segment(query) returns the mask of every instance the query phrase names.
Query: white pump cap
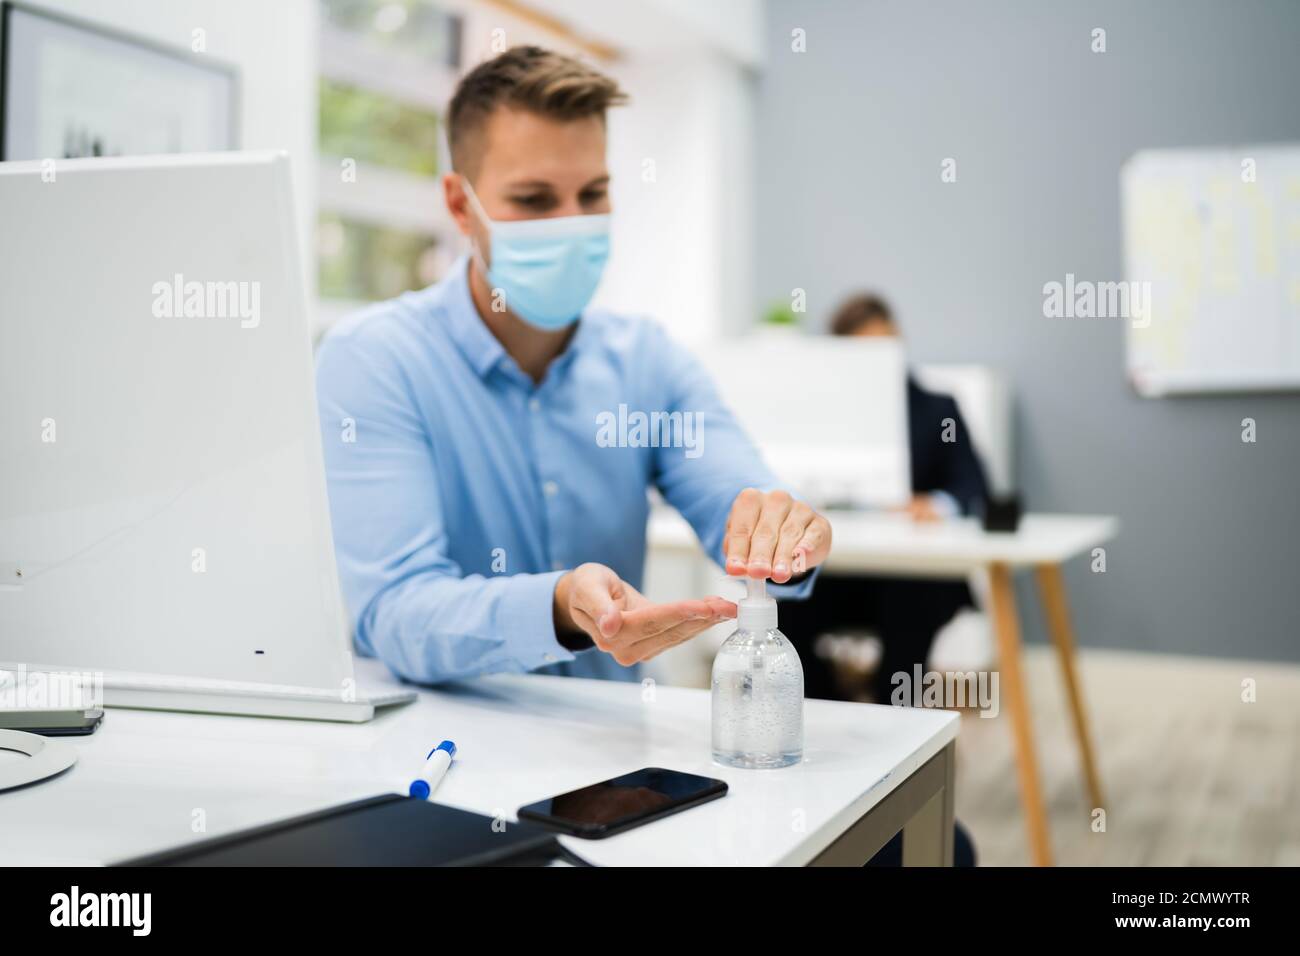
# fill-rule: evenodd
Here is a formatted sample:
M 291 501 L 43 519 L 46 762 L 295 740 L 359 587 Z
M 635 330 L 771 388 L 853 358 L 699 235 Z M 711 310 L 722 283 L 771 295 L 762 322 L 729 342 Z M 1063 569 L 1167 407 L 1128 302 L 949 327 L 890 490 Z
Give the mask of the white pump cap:
M 738 602 L 738 612 L 737 625 L 741 630 L 758 631 L 771 630 L 777 628 L 777 606 L 775 600 L 766 594 L 766 579 L 749 578 L 747 582 L 748 594 Z

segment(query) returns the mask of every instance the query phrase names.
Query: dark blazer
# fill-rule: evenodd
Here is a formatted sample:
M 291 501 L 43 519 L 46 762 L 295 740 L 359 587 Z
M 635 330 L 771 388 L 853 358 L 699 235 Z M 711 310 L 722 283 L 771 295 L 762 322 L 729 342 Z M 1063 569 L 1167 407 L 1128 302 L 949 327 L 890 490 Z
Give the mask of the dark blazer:
M 946 492 L 954 498 L 965 515 L 979 511 L 987 490 L 986 479 L 956 402 L 951 396 L 925 390 L 909 374 L 907 385 L 907 397 L 912 488 L 915 493 Z M 951 442 L 943 441 L 946 427 L 945 419 L 952 419 Z

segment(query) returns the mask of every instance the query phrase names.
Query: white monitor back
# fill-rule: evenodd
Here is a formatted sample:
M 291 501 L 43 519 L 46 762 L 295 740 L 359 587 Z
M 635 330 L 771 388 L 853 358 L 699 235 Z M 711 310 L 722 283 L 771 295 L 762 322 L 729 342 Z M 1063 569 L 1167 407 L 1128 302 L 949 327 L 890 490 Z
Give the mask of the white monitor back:
M 866 507 L 888 507 L 904 503 L 910 495 L 910 459 L 908 450 L 906 400 L 906 363 L 901 345 L 892 339 L 813 337 L 791 332 L 762 332 L 740 340 L 712 342 L 695 351 L 716 382 L 721 396 L 745 428 L 777 475 L 816 505 L 845 504 Z
M 12 664 L 334 687 L 350 673 L 329 524 L 301 270 L 294 233 L 287 156 L 272 153 L 226 154 L 59 161 L 52 170 L 41 162 L 0 163 L 0 530 L 0 661 Z

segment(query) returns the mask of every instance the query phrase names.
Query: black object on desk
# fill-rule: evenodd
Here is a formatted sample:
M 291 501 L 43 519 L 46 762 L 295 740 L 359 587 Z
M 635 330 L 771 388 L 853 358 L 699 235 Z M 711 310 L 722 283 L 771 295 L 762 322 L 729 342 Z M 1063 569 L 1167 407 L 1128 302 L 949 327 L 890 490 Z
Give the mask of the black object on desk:
M 645 768 L 522 807 L 517 813 L 520 819 L 586 839 L 602 839 L 727 795 L 728 785 L 722 780 L 661 768 Z
M 992 532 L 1016 532 L 1022 513 L 1022 503 L 1019 495 L 1012 494 L 1003 496 L 990 494 L 985 497 L 983 504 L 983 529 Z
M 493 818 L 406 796 L 387 794 L 123 862 L 121 866 L 535 866 L 569 856 L 552 834 L 525 823 L 503 824 Z

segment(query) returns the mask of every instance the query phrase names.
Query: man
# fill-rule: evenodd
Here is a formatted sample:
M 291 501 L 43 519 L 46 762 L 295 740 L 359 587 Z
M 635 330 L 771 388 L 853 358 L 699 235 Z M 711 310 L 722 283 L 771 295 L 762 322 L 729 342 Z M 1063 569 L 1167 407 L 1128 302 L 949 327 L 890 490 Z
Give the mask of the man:
M 835 577 L 820 580 L 815 599 L 782 608 L 782 629 L 798 644 L 805 668 L 808 697 L 839 697 L 831 664 L 811 652 L 816 636 L 847 627 L 871 626 L 879 631 L 884 652 L 874 678 L 873 695 L 878 703 L 890 702 L 893 674 L 912 674 L 915 663 L 923 666 L 936 633 L 959 609 L 973 604 L 966 582 L 909 578 Z M 981 506 L 988 486 L 955 399 L 925 390 L 909 375 L 906 387 L 913 496 L 904 509 L 915 521 L 931 522 L 974 512 Z M 899 336 L 890 306 L 879 296 L 867 294 L 853 297 L 842 304 L 831 321 L 831 333 L 843 336 Z
M 336 551 L 358 645 L 410 680 L 433 683 L 504 670 L 637 680 L 636 665 L 736 614 L 735 605 L 717 596 L 656 605 L 641 595 L 649 489 L 654 488 L 692 524 L 709 553 L 723 559 L 728 574 L 772 578 L 775 593 L 803 597 L 832 543 L 827 520 L 781 490 L 696 363 L 650 322 L 587 308 L 607 257 L 609 212 L 605 111 L 625 98 L 614 81 L 574 60 L 536 47 L 518 47 L 478 66 L 461 81 L 447 112 L 447 129 L 454 170 L 442 178 L 446 208 L 474 249 L 438 284 L 375 306 L 340 325 L 320 347 L 317 380 Z M 628 432 L 613 443 L 600 439 L 600 423 L 624 407 L 659 422 L 655 434 Z M 686 449 L 671 430 L 690 416 L 700 432 Z

